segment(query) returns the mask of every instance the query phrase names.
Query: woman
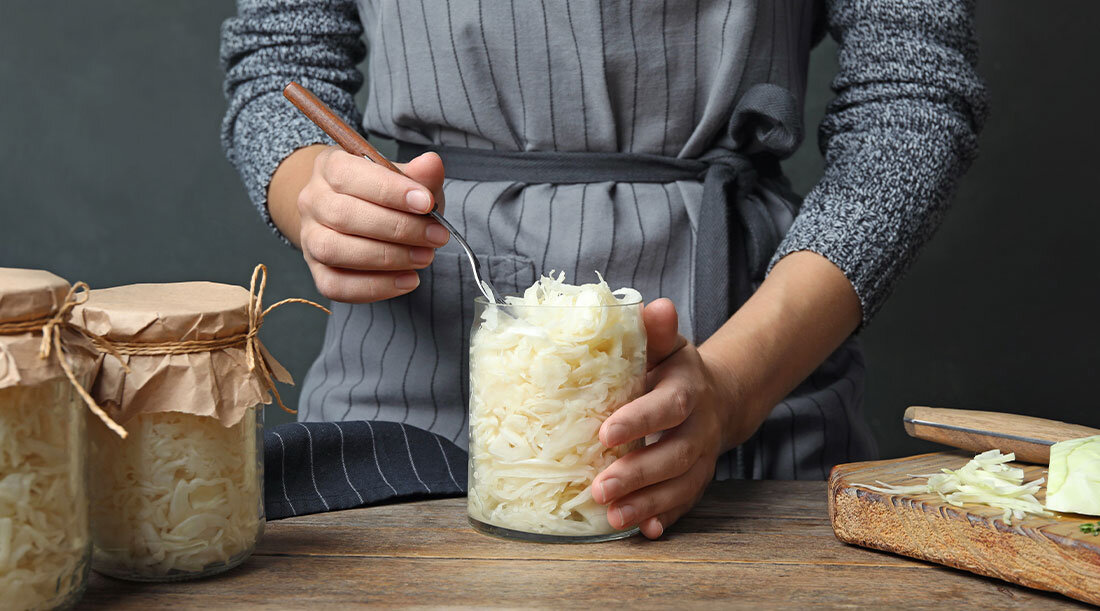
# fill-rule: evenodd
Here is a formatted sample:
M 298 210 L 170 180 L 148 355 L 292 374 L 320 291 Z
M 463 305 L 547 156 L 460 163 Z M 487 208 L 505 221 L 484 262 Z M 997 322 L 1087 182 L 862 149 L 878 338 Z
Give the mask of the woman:
M 972 159 L 985 108 L 984 91 L 976 72 L 971 2 L 666 0 L 659 2 L 437 1 L 239 0 L 240 15 L 224 24 L 222 51 L 230 103 L 222 140 L 262 215 L 282 237 L 301 249 L 320 291 L 335 302 L 322 352 L 306 378 L 299 409 L 302 420 L 374 419 L 400 421 L 466 443 L 465 343 L 476 290 L 445 230 L 421 214 L 437 202 L 488 262 L 493 283 L 504 292 L 522 290 L 542 272 L 566 270 L 574 282 L 591 281 L 597 269 L 615 286 L 633 286 L 653 300 L 645 310 L 651 365 L 649 392 L 606 419 L 600 440 L 610 446 L 666 430 L 660 441 L 617 461 L 594 481 L 593 494 L 615 528 L 636 524 L 653 539 L 693 505 L 711 478 L 823 478 L 832 464 L 875 456 L 875 443 L 861 415 L 864 361 L 852 336 L 874 314 L 942 217 L 956 181 Z M 798 147 L 809 50 L 827 26 L 840 45 L 837 95 L 821 127 L 826 175 L 799 205 L 777 165 Z M 293 78 L 311 89 L 348 120 L 372 134 L 397 140 L 407 179 L 326 145 L 330 141 L 281 97 L 281 88 Z M 369 46 L 369 96 L 362 115 L 352 97 L 363 81 L 355 66 L 365 55 L 364 34 Z

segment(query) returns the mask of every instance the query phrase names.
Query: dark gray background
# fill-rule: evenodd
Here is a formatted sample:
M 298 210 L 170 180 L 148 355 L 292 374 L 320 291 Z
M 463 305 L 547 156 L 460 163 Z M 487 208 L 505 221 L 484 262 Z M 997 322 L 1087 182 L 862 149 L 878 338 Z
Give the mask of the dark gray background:
M 217 52 L 219 23 L 236 9 L 231 1 L 99 0 L 95 2 L 0 0 L 0 266 L 44 268 L 94 286 L 202 279 L 245 284 L 255 262 L 265 262 L 271 270 L 268 303 L 287 296 L 318 298 L 299 254 L 275 240 L 247 202 L 241 183 L 218 146 L 218 128 L 224 108 Z M 932 447 L 905 437 L 899 420 L 909 404 L 968 407 L 1023 413 L 1100 426 L 1094 382 L 1100 333 L 1093 313 L 1100 304 L 1094 247 L 1100 216 L 1094 189 L 1100 96 L 1096 74 L 1100 53 L 1092 42 L 1100 4 L 1086 0 L 1049 4 L 1011 0 L 980 1 L 981 69 L 993 93 L 994 112 L 982 137 L 982 155 L 961 186 L 951 215 L 892 299 L 863 336 L 868 358 L 867 413 L 886 457 L 902 455 Z M 309 308 L 291 306 L 272 315 L 262 335 L 270 350 L 300 379 L 320 345 L 324 316 Z M 827 86 L 835 69 L 835 47 L 829 40 L 814 53 L 807 116 L 812 133 L 831 94 Z M 800 192 L 807 191 L 823 163 L 813 136 L 787 167 Z M 286 419 L 276 408 L 268 410 L 269 423 Z M 296 390 L 282 393 L 290 406 L 296 404 Z

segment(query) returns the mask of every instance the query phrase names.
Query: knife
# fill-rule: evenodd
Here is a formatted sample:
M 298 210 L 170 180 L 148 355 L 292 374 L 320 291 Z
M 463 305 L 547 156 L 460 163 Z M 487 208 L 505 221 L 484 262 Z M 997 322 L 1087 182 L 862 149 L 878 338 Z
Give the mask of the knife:
M 1100 430 L 1089 427 L 1041 418 L 1005 413 L 961 409 L 912 406 L 906 409 L 903 421 L 906 432 L 913 437 L 975 452 L 997 449 L 1004 453 L 1015 452 L 1016 460 L 1040 464 L 1049 464 L 1050 446 L 1057 442 L 1096 435 L 1100 435 Z

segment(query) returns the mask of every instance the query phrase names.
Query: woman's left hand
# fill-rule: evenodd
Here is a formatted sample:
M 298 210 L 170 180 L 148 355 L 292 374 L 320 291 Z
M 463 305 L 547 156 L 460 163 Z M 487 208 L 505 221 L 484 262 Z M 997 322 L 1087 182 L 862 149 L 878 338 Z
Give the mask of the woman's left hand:
M 647 393 L 617 410 L 601 426 L 599 437 L 604 446 L 612 447 L 663 432 L 658 442 L 622 456 L 595 478 L 592 487 L 593 500 L 608 505 L 607 515 L 611 526 L 619 529 L 638 524 L 645 536 L 653 540 L 695 504 L 713 478 L 717 458 L 725 450 L 747 438 L 753 431 L 729 431 L 729 422 L 743 419 L 729 417 L 737 405 L 732 376 L 711 364 L 699 350 L 678 333 L 676 308 L 668 299 L 659 299 L 646 306 L 644 316 L 648 339 L 647 351 L 648 357 Z

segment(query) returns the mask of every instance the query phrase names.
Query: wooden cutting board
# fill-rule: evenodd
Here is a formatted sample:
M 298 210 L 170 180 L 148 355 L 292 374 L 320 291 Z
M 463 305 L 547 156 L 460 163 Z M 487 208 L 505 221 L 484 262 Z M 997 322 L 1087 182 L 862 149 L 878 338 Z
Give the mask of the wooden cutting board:
M 974 454 L 963 452 L 939 452 L 898 459 L 837 465 L 832 471 L 829 483 L 829 514 L 835 534 L 843 542 L 886 551 L 962 569 L 1029 587 L 1056 592 L 1094 604 L 1100 604 L 1100 536 L 1082 533 L 1079 524 L 1100 520 L 1074 514 L 1057 514 L 1053 517 L 1031 516 L 1007 526 L 1002 520 L 1002 510 L 974 505 L 955 507 L 944 502 L 936 495 L 890 495 L 855 487 L 854 483 L 875 485 L 876 480 L 893 485 L 912 485 L 924 482 L 907 475 L 936 473 L 942 468 L 960 469 Z M 1021 464 L 1027 481 L 1046 476 L 1046 466 Z M 1045 486 L 1038 496 L 1040 502 L 1045 502 Z M 927 584 L 930 589 L 936 589 L 935 582 Z

